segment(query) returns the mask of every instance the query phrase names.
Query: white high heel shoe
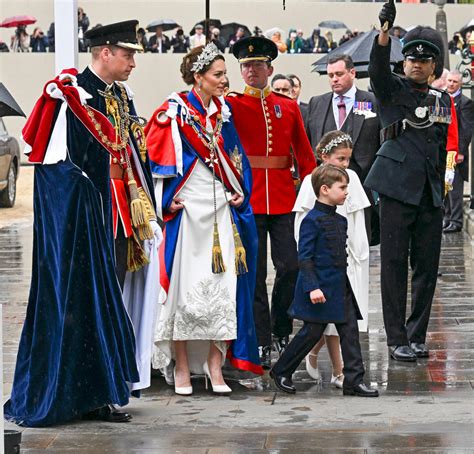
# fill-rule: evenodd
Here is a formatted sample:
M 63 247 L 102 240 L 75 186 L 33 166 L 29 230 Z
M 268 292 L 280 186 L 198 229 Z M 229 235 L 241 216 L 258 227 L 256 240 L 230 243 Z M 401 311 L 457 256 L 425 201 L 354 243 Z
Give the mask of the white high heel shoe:
M 312 353 L 309 353 L 305 358 L 306 368 L 308 375 L 312 378 L 317 381 L 321 381 L 321 377 L 319 371 L 317 367 L 313 367 L 310 361 L 310 356 L 315 357 L 319 356 Z
M 193 391 L 193 387 L 192 386 L 188 386 L 180 387 L 176 386 L 176 382 L 175 378 L 176 372 L 176 367 L 174 367 L 173 371 L 174 385 L 174 389 L 176 394 L 185 396 L 192 395 Z
M 208 363 L 207 364 L 207 360 L 203 365 L 203 368 L 205 376 L 205 383 L 206 391 L 208 388 L 208 377 L 209 379 L 212 387 L 212 391 L 217 394 L 228 394 L 232 392 L 231 388 L 226 385 L 228 384 L 219 385 L 215 385 L 212 381 Z
M 331 380 L 331 384 L 335 386 L 335 387 L 339 389 L 343 389 L 344 374 L 340 374 L 336 376 L 332 375 Z

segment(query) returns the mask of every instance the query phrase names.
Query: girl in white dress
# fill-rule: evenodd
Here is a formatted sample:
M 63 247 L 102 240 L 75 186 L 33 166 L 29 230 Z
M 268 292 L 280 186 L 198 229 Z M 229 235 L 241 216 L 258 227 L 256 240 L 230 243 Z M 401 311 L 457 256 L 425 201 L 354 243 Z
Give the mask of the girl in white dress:
M 350 179 L 348 189 L 349 194 L 344 204 L 337 207 L 337 212 L 348 219 L 348 238 L 347 242 L 348 262 L 347 274 L 363 318 L 359 323 L 359 330 L 366 332 L 368 328 L 369 252 L 369 246 L 365 226 L 364 209 L 371 205 L 356 173 L 348 168 L 352 152 L 352 141 L 350 136 L 340 131 L 330 131 L 323 136 L 316 150 L 318 156 L 323 162 L 344 168 L 348 172 Z M 332 365 L 331 384 L 342 389 L 343 379 L 343 366 L 338 335 L 334 324 L 329 324 L 323 336 L 306 358 L 306 367 L 309 375 L 318 381 L 320 377 L 317 365 L 317 355 L 326 342 Z M 309 210 L 313 208 L 316 197 L 312 188 L 310 176 L 304 179 L 293 209 L 295 213 L 295 237 L 298 244 L 300 225 Z

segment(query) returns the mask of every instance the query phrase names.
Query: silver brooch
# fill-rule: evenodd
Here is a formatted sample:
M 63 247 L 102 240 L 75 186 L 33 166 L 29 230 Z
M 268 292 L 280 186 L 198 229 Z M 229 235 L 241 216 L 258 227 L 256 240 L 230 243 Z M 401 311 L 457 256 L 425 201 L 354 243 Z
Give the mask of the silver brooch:
M 415 113 L 416 117 L 421 119 L 425 118 L 427 111 L 427 107 L 418 107 L 415 109 Z

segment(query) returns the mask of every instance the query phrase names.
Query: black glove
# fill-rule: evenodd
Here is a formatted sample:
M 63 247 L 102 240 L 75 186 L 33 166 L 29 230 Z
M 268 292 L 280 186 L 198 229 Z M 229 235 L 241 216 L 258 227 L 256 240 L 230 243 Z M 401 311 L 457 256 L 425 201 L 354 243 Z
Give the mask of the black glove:
M 388 3 L 385 3 L 380 13 L 379 14 L 379 18 L 381 25 L 383 31 L 388 31 L 393 25 L 395 20 L 396 14 L 396 9 L 395 5 L 394 0 L 389 0 Z M 386 22 L 388 26 L 385 26 Z

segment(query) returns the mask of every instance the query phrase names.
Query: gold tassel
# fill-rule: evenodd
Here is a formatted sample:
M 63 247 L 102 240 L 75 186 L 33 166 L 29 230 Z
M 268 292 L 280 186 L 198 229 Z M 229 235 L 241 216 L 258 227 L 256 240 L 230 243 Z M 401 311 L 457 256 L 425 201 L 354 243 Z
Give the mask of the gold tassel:
M 236 224 L 233 222 L 232 224 L 234 240 L 235 256 L 235 270 L 237 275 L 242 275 L 248 272 L 248 269 L 246 261 L 246 252 L 239 234 Z
M 131 202 L 130 202 L 132 222 L 135 228 L 145 223 L 146 219 L 146 208 L 142 200 L 140 199 L 136 182 L 134 179 L 129 179 L 128 183 Z
M 215 221 L 214 226 L 213 236 L 212 259 L 212 271 L 214 274 L 218 274 L 222 273 L 226 271 L 225 265 L 223 259 L 219 236 L 218 227 L 217 223 Z
M 141 245 L 134 232 L 128 239 L 127 269 L 128 271 L 133 272 L 137 271 L 147 264 L 149 264 L 149 260 L 144 251 Z

